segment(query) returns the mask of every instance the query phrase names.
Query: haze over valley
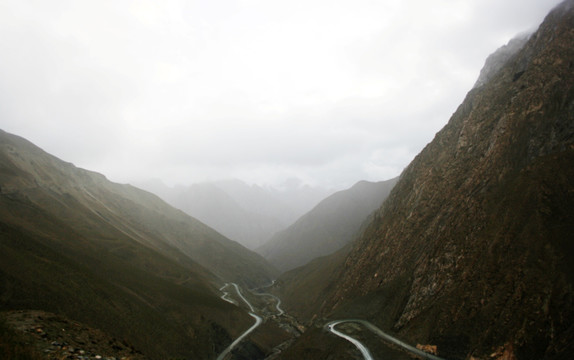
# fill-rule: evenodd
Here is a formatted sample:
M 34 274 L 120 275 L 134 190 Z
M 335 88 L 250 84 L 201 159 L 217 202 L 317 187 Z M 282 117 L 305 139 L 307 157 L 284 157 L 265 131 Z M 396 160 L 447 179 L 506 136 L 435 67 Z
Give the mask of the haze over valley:
M 175 207 L 182 210 L 230 238 L 253 250 L 261 246 L 277 232 L 284 229 L 302 215 L 313 208 L 316 204 L 330 193 L 329 190 L 296 184 L 290 188 L 278 189 L 247 184 L 239 180 L 224 180 L 193 184 L 189 186 L 182 186 L 170 187 L 157 180 L 139 183 L 139 187 L 154 193 Z
M 0 6 L 0 127 L 0 359 L 176 359 L 257 360 L 308 359 L 483 360 L 570 359 L 574 353 L 574 141 L 574 0 L 555 1 L 461 2 L 265 2 L 261 1 L 183 2 L 173 0 L 162 3 L 3 2 Z

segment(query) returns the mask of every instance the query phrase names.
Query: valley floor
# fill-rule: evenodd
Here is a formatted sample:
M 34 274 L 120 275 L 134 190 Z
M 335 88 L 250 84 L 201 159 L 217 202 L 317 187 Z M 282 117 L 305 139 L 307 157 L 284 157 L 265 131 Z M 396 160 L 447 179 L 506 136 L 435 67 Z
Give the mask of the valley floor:
M 248 291 L 243 290 L 236 283 L 227 283 L 221 289 L 223 299 L 247 310 L 255 320 L 254 324 L 237 338 L 218 356 L 217 360 L 260 359 L 270 360 L 290 358 L 291 351 L 286 351 L 295 343 L 297 339 L 306 329 L 281 308 L 281 300 L 276 296 L 267 292 L 265 287 Z M 443 360 L 439 357 L 421 350 L 420 345 L 415 347 L 405 343 L 389 335 L 368 321 L 357 319 L 331 321 L 325 324 L 319 334 L 320 338 L 327 337 L 340 343 L 338 348 L 333 352 L 339 352 L 338 356 L 355 359 L 376 360 L 390 357 L 396 360 L 409 360 L 415 356 L 422 359 Z M 265 330 L 261 330 L 261 326 L 274 327 L 282 330 L 283 342 L 272 337 L 266 348 L 258 338 Z M 333 356 L 331 349 L 327 356 Z M 343 338 L 338 340 L 333 337 Z

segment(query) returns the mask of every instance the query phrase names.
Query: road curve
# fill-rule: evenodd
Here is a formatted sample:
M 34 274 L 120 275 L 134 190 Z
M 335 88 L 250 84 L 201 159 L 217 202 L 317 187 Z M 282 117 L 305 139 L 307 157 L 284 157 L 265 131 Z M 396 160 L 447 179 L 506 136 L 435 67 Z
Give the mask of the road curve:
M 371 323 L 365 320 L 357 319 L 348 319 L 344 320 L 338 320 L 330 322 L 324 327 L 338 336 L 342 337 L 351 342 L 360 349 L 357 343 L 364 347 L 359 341 L 335 330 L 333 327 L 338 324 L 346 322 L 350 322 L 357 323 L 361 324 L 367 328 L 376 335 L 382 338 L 387 341 L 399 346 L 406 350 L 419 356 L 424 359 L 435 360 L 445 360 L 439 357 L 428 353 L 414 347 L 400 340 L 399 340 L 384 332 L 382 330 Z M 364 359 L 368 360 L 372 359 L 371 354 L 368 358 L 363 352 Z M 345 336 L 341 336 L 341 334 Z
M 250 312 L 249 315 L 253 317 L 256 320 L 254 324 L 234 341 L 217 357 L 217 360 L 223 360 L 228 353 L 236 346 L 248 335 L 259 326 L 262 322 L 262 318 L 255 314 Z
M 235 305 L 238 306 L 237 301 L 236 303 L 233 299 L 229 298 L 230 293 L 224 290 L 229 284 L 227 282 L 226 284 L 219 289 L 219 290 L 223 292 L 223 294 L 220 298 L 225 301 Z
M 233 283 L 227 283 L 219 289 L 225 293 L 220 297 L 224 300 L 238 306 L 238 305 L 235 301 L 228 297 L 230 293 L 224 290 L 224 289 L 230 285 L 234 286 L 235 289 L 238 296 L 247 304 L 251 311 L 249 314 L 251 316 L 255 319 L 255 323 L 230 344 L 228 347 L 221 352 L 217 358 L 217 360 L 223 360 L 231 351 L 234 347 L 238 345 L 241 341 L 261 324 L 263 320 L 260 316 L 254 314 L 255 310 L 253 306 L 249 302 L 242 294 L 237 284 Z
M 267 295 L 275 299 L 276 301 L 276 305 L 275 305 L 278 312 L 278 314 L 276 315 L 280 316 L 286 313 L 284 311 L 281 307 L 280 308 L 281 302 L 280 298 L 272 294 L 266 293 L 262 294 L 265 295 Z
M 255 312 L 255 310 L 254 308 L 248 300 L 244 297 L 239 288 L 237 284 L 235 283 L 231 283 L 235 288 L 237 293 L 242 300 L 247 304 L 250 309 L 251 312 Z
M 281 300 L 276 296 L 272 294 L 268 293 L 253 293 L 253 295 L 262 296 L 267 296 L 271 297 L 276 301 L 275 306 L 278 313 L 277 316 L 280 316 L 286 313 L 284 311 L 280 306 L 281 304 Z
M 271 287 L 275 284 L 276 280 L 272 280 L 268 285 L 265 285 L 258 288 L 254 288 L 250 290 L 253 295 L 262 296 L 268 296 L 273 298 L 276 302 L 275 306 L 278 312 L 277 316 L 281 316 L 281 315 L 285 314 L 284 310 L 280 307 L 281 303 L 281 299 L 276 296 L 270 293 L 265 292 L 263 293 L 258 291 Z
M 343 333 L 336 330 L 335 326 L 341 323 L 348 322 L 347 320 L 337 320 L 339 321 L 334 321 L 327 324 L 326 327 L 329 331 L 338 336 L 354 344 L 357 348 L 362 354 L 365 360 L 374 360 L 370 353 L 368 349 L 359 341 Z

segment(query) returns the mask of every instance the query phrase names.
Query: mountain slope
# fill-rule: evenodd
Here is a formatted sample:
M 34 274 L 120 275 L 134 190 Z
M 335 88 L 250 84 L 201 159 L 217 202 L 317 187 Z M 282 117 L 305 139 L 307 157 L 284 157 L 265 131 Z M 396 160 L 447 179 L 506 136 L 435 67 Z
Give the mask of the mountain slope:
M 258 255 L 231 241 L 195 219 L 168 205 L 156 196 L 128 185 L 121 185 L 110 182 L 102 175 L 77 168 L 71 164 L 63 162 L 22 139 L 3 132 L 0 137 L 4 146 L 3 159 L 2 193 L 23 196 L 61 218 L 65 218 L 68 224 L 77 231 L 84 231 L 88 229 L 103 237 L 113 236 L 121 234 L 156 250 L 169 253 L 173 247 L 227 281 L 235 281 L 253 283 L 268 281 L 274 270 Z M 74 205 L 81 205 L 84 213 L 78 212 Z
M 38 309 L 64 315 L 105 331 L 118 338 L 125 338 L 153 358 L 180 357 L 211 358 L 234 336 L 251 322 L 250 317 L 235 307 L 221 300 L 217 289 L 213 284 L 234 279 L 245 284 L 259 284 L 270 280 L 273 271 L 260 256 L 252 253 L 148 193 L 129 186 L 114 184 L 98 174 L 77 168 L 48 154 L 22 138 L 0 131 L 0 309 Z
M 238 204 L 249 212 L 267 215 L 277 219 L 284 225 L 292 224 L 299 217 L 311 209 L 320 201 L 330 194 L 328 190 L 301 184 L 297 179 L 288 179 L 281 188 L 268 187 L 264 187 L 256 185 L 250 185 L 238 180 L 223 180 L 214 182 L 213 184 L 224 191 L 235 200 Z
M 347 190 L 340 191 L 328 197 L 288 228 L 276 234 L 265 244 L 256 250 L 270 262 L 280 269 L 286 271 L 302 265 L 317 257 L 329 254 L 343 247 L 353 239 L 362 224 L 372 212 L 380 206 L 394 185 L 397 179 L 373 183 L 362 181 Z
M 362 236 L 354 243 L 349 255 L 316 284 L 322 292 L 315 303 L 306 303 L 322 316 L 367 318 L 411 343 L 437 344 L 440 356 L 456 359 L 481 358 L 528 359 L 567 359 L 574 353 L 574 269 L 572 265 L 574 222 L 574 1 L 567 0 L 551 12 L 535 34 L 489 80 L 473 89 L 446 125 L 404 171 L 399 181 Z M 326 270 L 327 259 L 319 266 L 317 272 Z

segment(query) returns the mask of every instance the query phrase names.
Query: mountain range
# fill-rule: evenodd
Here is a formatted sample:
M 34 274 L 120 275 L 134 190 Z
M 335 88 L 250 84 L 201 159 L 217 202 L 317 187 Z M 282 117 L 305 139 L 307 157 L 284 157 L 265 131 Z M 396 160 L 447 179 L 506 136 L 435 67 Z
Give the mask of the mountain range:
M 361 324 L 370 324 L 407 343 L 430 349 L 442 358 L 475 360 L 570 359 L 574 353 L 574 274 L 572 236 L 574 232 L 574 0 L 566 0 L 550 12 L 535 33 L 515 39 L 489 57 L 474 87 L 446 124 L 396 179 L 375 183 L 363 182 L 323 199 L 310 197 L 293 213 L 265 189 L 232 181 L 186 187 L 176 190 L 180 211 L 155 195 L 132 186 L 109 182 L 103 175 L 74 166 L 47 153 L 25 139 L 0 131 L 0 320 L 33 314 L 55 332 L 82 326 L 84 335 L 101 331 L 109 346 L 130 343 L 151 359 L 214 359 L 246 330 L 263 323 L 227 356 L 236 359 L 340 359 L 361 356 L 353 346 L 328 329 L 332 321 L 344 319 L 362 320 L 341 330 L 379 350 L 385 343 Z M 234 232 L 233 241 L 214 229 L 225 225 L 218 217 L 239 219 L 225 232 Z M 266 259 L 235 241 L 249 233 L 257 239 L 248 244 L 265 255 Z M 183 208 L 212 220 L 212 227 L 185 213 Z M 4 350 L 5 323 L 0 321 L 0 356 Z M 265 246 L 262 239 L 283 226 Z M 294 199 L 305 192 L 283 192 Z M 234 295 L 219 290 L 234 287 Z M 409 358 L 401 352 L 396 359 Z
M 136 183 L 140 187 L 154 193 L 173 206 L 208 225 L 227 237 L 236 241 L 250 249 L 254 249 L 262 245 L 270 239 L 275 233 L 284 229 L 317 204 L 320 200 L 329 195 L 331 191 L 290 182 L 282 189 L 247 184 L 239 180 L 231 179 L 208 182 L 197 183 L 187 186 L 180 186 L 169 187 L 160 181 L 151 181 Z

